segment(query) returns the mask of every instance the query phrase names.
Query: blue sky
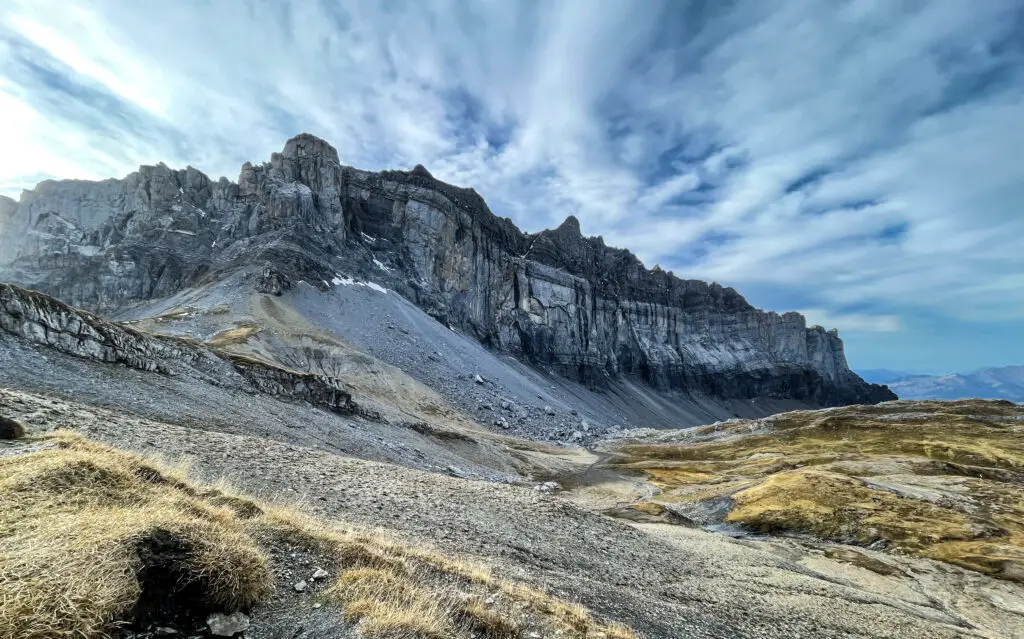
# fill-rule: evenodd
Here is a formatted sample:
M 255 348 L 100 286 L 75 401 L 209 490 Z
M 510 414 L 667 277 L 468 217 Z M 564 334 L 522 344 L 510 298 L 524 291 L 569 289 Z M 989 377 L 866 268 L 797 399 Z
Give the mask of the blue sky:
M 265 160 L 296 132 L 311 131 L 335 144 L 344 163 L 364 168 L 409 168 L 422 162 L 436 177 L 480 190 L 495 211 L 533 232 L 575 214 L 587 235 L 597 235 L 675 273 L 734 286 L 760 307 L 804 311 L 811 321 L 841 330 L 851 365 L 944 372 L 1024 362 L 1024 6 L 1021 0 L 681 1 L 564 0 L 559 2 L 358 0 L 283 2 L 181 0 L 156 6 L 150 2 L 13 0 L 0 9 L 0 192 L 12 195 L 46 177 L 106 178 L 162 161 L 236 179 L 241 162 Z

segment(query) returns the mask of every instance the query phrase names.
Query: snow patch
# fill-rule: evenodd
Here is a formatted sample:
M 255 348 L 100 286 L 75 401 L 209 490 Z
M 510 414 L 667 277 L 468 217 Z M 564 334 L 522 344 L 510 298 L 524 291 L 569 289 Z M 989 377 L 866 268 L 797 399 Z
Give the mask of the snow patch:
M 376 266 L 380 269 L 387 273 L 391 273 L 391 269 L 386 266 L 381 262 L 378 259 L 374 258 L 373 261 Z
M 337 273 L 331 282 L 336 286 L 362 286 L 382 293 L 387 294 L 387 289 L 375 283 L 359 281 L 352 278 L 346 278 Z
M 361 234 L 364 239 L 370 242 L 376 242 L 376 238 L 371 236 L 370 236 L 364 232 Z
M 195 236 L 196 234 L 197 233 L 191 231 L 179 229 L 170 229 L 170 232 L 177 233 L 189 236 Z

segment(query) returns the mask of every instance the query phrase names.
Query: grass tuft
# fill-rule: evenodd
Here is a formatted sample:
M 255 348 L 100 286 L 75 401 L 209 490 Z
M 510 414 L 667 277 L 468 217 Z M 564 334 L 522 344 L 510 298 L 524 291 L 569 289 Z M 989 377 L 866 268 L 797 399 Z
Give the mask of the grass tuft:
M 523 635 L 523 630 L 519 622 L 511 616 L 500 613 L 488 608 L 485 603 L 476 598 L 466 603 L 462 615 L 472 630 L 490 639 L 517 639 Z
M 242 525 L 229 510 L 214 506 L 185 491 L 140 458 L 108 449 L 98 453 L 96 445 L 83 443 L 82 449 L 70 448 L 67 435 L 61 436 L 65 446 L 0 460 L 0 539 L 0 636 L 16 639 L 51 639 L 98 636 L 150 597 L 194 596 L 209 606 L 243 610 L 269 597 L 274 584 L 266 556 L 253 542 Z M 177 579 L 170 592 L 148 592 L 147 571 L 160 569 Z M 173 548 L 176 561 L 166 564 L 168 548 Z

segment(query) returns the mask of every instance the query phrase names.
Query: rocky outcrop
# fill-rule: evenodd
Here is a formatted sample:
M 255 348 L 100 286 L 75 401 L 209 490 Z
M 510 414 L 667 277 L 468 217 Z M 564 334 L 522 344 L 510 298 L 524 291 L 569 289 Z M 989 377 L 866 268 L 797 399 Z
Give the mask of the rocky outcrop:
M 121 324 L 106 321 L 92 314 L 69 306 L 47 295 L 0 282 L 0 330 L 32 343 L 46 346 L 67 354 L 100 362 L 121 364 L 134 369 L 165 374 L 190 374 L 218 386 L 235 387 L 297 401 L 302 401 L 341 414 L 364 414 L 340 380 L 310 373 L 292 371 L 252 358 L 212 349 L 185 339 L 143 333 Z
M 0 282 L 0 329 L 33 343 L 47 346 L 68 354 L 107 363 L 120 363 L 130 368 L 167 374 L 171 372 L 171 361 L 183 366 L 195 364 L 202 356 L 199 349 L 182 340 L 144 335 L 128 327 L 105 321 L 90 313 L 73 308 L 49 296 Z
M 373 173 L 351 169 L 347 172 L 349 225 L 378 253 L 389 254 L 408 277 L 404 294 L 442 321 L 472 333 L 484 343 L 593 384 L 622 375 L 638 377 L 660 389 L 677 389 L 724 398 L 776 397 L 806 400 L 826 405 L 882 401 L 896 398 L 885 387 L 867 384 L 849 370 L 838 332 L 809 326 L 799 313 L 776 314 L 751 307 L 735 290 L 700 281 L 680 279 L 659 269 L 647 270 L 631 252 L 606 246 L 601 238 L 583 238 L 577 219 L 569 217 L 559 228 L 531 235 L 520 232 L 509 220 L 495 217 L 475 191 L 442 184 L 419 166 L 414 171 Z
M 283 296 L 299 279 L 324 286 L 344 275 L 371 278 L 401 293 L 441 321 L 475 336 L 484 344 L 596 386 L 621 375 L 638 378 L 655 387 L 723 398 L 788 397 L 826 405 L 882 401 L 896 397 L 884 387 L 865 383 L 849 370 L 837 332 L 808 326 L 800 314 L 766 312 L 753 308 L 735 290 L 646 268 L 629 251 L 607 247 L 601 238 L 583 238 L 577 219 L 569 217 L 559 228 L 535 234 L 522 233 L 510 220 L 494 216 L 478 193 L 439 182 L 421 165 L 410 171 L 367 172 L 341 165 L 334 147 L 305 133 L 291 140 L 264 165 L 244 164 L 238 182 L 212 181 L 194 168 L 175 171 L 163 165 L 145 167 L 121 180 L 45 182 L 23 195 L 0 236 L 0 255 L 10 260 L 6 277 L 98 311 L 115 310 L 135 301 L 163 297 L 244 267 L 253 290 Z
M 343 414 L 352 414 L 358 412 L 358 407 L 351 397 L 338 380 L 309 373 L 302 373 L 281 368 L 258 359 L 224 352 L 222 356 L 233 364 L 251 384 L 265 394 L 292 399 L 298 399 Z
M 164 297 L 230 269 L 253 264 L 284 268 L 290 272 L 315 272 L 326 269 L 329 257 L 339 253 L 346 236 L 340 195 L 343 184 L 335 150 L 310 135 L 290 140 L 283 153 L 273 155 L 270 164 L 243 166 L 238 185 L 223 178 L 215 182 L 192 167 L 175 171 L 164 165 L 146 166 L 122 179 L 91 182 L 74 180 L 41 182 L 34 190 L 24 192 L 0 239 L 0 255 L 14 262 L 6 278 L 75 304 L 104 312 L 134 301 Z

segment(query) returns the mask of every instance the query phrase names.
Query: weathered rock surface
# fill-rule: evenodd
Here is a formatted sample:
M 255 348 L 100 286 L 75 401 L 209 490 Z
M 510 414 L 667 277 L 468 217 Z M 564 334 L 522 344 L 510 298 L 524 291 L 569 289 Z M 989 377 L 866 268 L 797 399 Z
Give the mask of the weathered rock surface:
M 145 334 L 123 325 L 104 320 L 90 313 L 73 308 L 49 296 L 0 282 L 0 330 L 70 355 L 101 362 L 122 364 L 130 368 L 166 374 L 186 374 L 195 376 L 215 385 L 232 385 L 290 400 L 302 401 L 341 414 L 354 414 L 360 409 L 340 380 L 316 374 L 291 371 L 259 360 L 210 349 L 183 339 Z
M 249 629 L 250 625 L 250 621 L 247 615 L 239 612 L 236 612 L 229 615 L 222 613 L 216 613 L 209 616 L 207 620 L 207 624 L 212 635 L 220 637 L 232 637 L 242 633 Z
M 886 387 L 866 384 L 848 368 L 837 332 L 808 326 L 800 314 L 766 312 L 753 308 L 735 290 L 646 269 L 629 251 L 607 247 L 601 238 L 584 238 L 572 216 L 557 229 L 525 235 L 509 220 L 494 216 L 478 193 L 439 182 L 421 166 L 411 171 L 366 172 L 341 165 L 334 147 L 306 133 L 292 139 L 267 164 L 244 164 L 237 185 L 224 178 L 214 182 L 193 167 L 176 171 L 162 165 L 144 167 L 121 180 L 43 182 L 16 203 L 0 202 L 0 262 L 10 262 L 2 276 L 102 313 L 137 301 L 164 297 L 244 267 L 251 272 L 251 287 L 278 296 L 301 279 L 328 287 L 341 277 L 370 277 L 401 293 L 439 320 L 470 334 L 486 345 L 597 386 L 617 376 L 639 377 L 654 387 L 724 398 L 791 398 L 829 405 L 894 399 Z

